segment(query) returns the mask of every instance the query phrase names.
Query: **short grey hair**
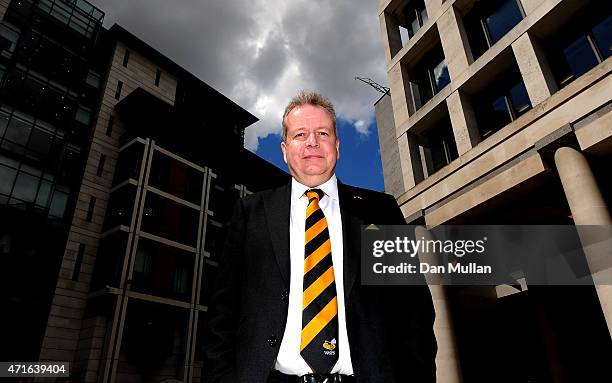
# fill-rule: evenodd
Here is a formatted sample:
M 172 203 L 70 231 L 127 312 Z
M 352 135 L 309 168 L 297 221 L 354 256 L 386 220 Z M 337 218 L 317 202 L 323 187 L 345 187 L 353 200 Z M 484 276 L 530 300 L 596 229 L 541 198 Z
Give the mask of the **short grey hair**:
M 287 137 L 287 129 L 286 118 L 291 111 L 300 106 L 307 105 L 317 106 L 322 108 L 327 111 L 332 121 L 333 132 L 336 138 L 337 137 L 336 116 L 335 110 L 331 101 L 319 93 L 312 91 L 308 91 L 302 90 L 296 94 L 285 108 L 282 120 L 282 128 L 283 126 L 282 137 L 283 141 L 285 141 Z

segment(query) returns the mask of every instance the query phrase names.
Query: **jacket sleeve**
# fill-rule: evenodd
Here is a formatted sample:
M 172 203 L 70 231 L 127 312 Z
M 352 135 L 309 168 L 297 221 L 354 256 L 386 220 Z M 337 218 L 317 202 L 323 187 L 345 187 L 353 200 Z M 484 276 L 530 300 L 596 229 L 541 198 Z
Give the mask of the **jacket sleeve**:
M 398 355 L 396 365 L 405 367 L 400 374 L 406 374 L 406 376 L 398 376 L 396 381 L 412 381 L 422 383 L 436 382 L 436 368 L 435 359 L 437 351 L 437 344 L 433 329 L 435 314 L 432 298 L 429 288 L 423 278 L 423 285 L 405 285 L 386 286 L 394 292 L 388 295 L 394 297 L 391 302 L 392 309 L 389 313 L 390 318 L 395 318 L 394 328 L 403 329 L 397 332 L 399 345 L 406 352 Z M 392 210 L 387 223 L 397 225 L 402 225 L 406 224 L 404 217 L 393 196 L 387 195 Z
M 235 382 L 235 345 L 235 338 L 238 325 L 242 268 L 245 238 L 246 218 L 242 199 L 235 204 L 219 266 L 218 274 L 213 288 L 213 292 L 209 305 L 209 324 L 205 330 L 203 346 L 205 358 L 203 381 L 208 383 L 225 382 Z

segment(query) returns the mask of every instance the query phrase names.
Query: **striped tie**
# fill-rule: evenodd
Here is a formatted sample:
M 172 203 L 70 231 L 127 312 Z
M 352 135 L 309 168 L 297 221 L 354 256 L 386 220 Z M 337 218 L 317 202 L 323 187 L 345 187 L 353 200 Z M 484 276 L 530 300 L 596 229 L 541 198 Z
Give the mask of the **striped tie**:
M 329 373 L 338 359 L 338 311 L 334 270 L 332 262 L 331 245 L 327 221 L 323 212 L 319 206 L 319 201 L 323 196 L 323 192 L 319 189 L 309 189 L 305 193 L 309 200 L 306 212 L 305 237 L 305 251 L 303 293 L 302 327 L 300 353 L 304 359 L 312 369 L 314 373 L 321 374 Z

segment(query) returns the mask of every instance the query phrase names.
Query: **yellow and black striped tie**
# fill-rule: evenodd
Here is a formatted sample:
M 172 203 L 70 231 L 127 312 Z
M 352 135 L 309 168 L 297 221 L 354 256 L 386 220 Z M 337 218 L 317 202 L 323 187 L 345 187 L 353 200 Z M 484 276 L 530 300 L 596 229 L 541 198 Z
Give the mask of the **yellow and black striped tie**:
M 309 200 L 306 213 L 305 236 L 305 256 L 304 267 L 302 327 L 300 353 L 314 373 L 321 374 L 329 373 L 338 359 L 338 308 L 330 239 L 327 221 L 323 212 L 319 206 L 319 201 L 324 195 L 320 189 L 309 189 L 305 193 Z

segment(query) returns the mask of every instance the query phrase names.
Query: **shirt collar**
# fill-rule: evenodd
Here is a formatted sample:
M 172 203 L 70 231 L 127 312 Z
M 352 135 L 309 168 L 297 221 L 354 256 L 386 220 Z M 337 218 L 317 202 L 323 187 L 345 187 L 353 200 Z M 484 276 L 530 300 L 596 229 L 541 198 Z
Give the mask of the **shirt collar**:
M 337 179 L 334 173 L 331 178 L 324 183 L 318 186 L 314 187 L 322 190 L 325 194 L 327 196 L 333 199 L 338 199 L 338 194 Z M 291 195 L 292 201 L 296 201 L 300 199 L 308 189 L 313 189 L 309 187 L 304 185 L 299 182 L 294 178 L 292 178 L 292 184 Z

